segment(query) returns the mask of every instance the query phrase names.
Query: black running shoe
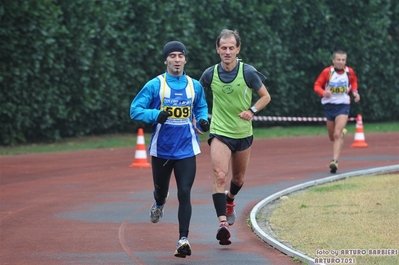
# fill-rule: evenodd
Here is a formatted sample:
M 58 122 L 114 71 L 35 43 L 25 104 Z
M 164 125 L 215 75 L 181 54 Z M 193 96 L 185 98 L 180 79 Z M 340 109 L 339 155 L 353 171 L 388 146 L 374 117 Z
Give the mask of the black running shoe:
M 338 161 L 336 160 L 332 160 L 329 166 L 330 168 L 330 172 L 332 173 L 336 173 L 336 172 L 338 168 Z
M 227 222 L 222 222 L 221 221 L 220 226 L 217 232 L 216 239 L 219 240 L 219 244 L 222 245 L 229 245 L 231 244 L 230 237 L 229 226 Z

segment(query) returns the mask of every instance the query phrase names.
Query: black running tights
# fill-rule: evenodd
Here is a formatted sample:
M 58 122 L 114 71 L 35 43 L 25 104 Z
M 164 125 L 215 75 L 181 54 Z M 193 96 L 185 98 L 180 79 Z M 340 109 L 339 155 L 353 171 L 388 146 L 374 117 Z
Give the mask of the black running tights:
M 177 187 L 177 195 L 179 203 L 178 211 L 179 231 L 179 238 L 188 236 L 190 221 L 192 213 L 191 198 L 191 189 L 194 182 L 196 171 L 196 156 L 179 160 L 168 160 L 155 157 L 151 158 L 154 187 L 154 198 L 158 205 L 164 204 L 168 193 L 171 175 L 173 170 L 175 176 Z

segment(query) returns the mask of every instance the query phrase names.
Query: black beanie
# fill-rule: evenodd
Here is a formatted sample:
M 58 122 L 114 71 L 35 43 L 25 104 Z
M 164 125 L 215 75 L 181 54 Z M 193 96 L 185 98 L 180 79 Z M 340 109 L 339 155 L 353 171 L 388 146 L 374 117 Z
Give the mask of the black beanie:
M 186 54 L 186 48 L 184 44 L 180 42 L 176 41 L 171 41 L 166 44 L 163 49 L 163 55 L 165 60 L 169 55 L 170 53 L 175 52 L 182 52 L 185 56 Z

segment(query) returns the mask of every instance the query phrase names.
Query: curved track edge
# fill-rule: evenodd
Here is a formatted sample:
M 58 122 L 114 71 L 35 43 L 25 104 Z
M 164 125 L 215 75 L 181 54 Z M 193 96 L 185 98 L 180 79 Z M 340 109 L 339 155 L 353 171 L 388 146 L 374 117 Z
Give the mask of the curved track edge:
M 267 233 L 258 225 L 256 217 L 259 210 L 266 206 L 268 204 L 278 199 L 283 196 L 287 195 L 300 190 L 307 189 L 307 188 L 327 183 L 352 177 L 356 177 L 377 174 L 387 173 L 394 172 L 399 170 L 399 164 L 390 166 L 373 168 L 371 169 L 357 171 L 345 173 L 321 179 L 309 181 L 283 190 L 267 197 L 254 206 L 250 214 L 250 219 L 254 233 L 262 240 L 283 253 L 293 258 L 297 258 L 306 264 L 310 264 L 312 265 L 316 264 L 314 259 L 288 246 L 283 244 L 279 241 Z

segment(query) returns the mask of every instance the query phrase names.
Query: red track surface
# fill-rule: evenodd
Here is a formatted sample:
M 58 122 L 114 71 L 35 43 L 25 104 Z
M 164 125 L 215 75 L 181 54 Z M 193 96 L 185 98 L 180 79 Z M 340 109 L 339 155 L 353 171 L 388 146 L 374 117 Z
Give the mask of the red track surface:
M 165 208 L 165 215 L 159 223 L 153 224 L 149 222 L 148 211 L 153 201 L 151 169 L 129 168 L 134 159 L 134 148 L 108 149 L 85 151 L 0 157 L 1 168 L 0 189 L 0 264 L 200 264 L 299 264 L 260 240 L 249 228 L 246 221 L 252 208 L 260 201 L 273 193 L 305 181 L 330 176 L 328 166 L 332 153 L 332 146 L 326 136 L 283 139 L 255 140 L 245 185 L 236 199 L 237 221 L 231 228 L 233 244 L 229 246 L 220 246 L 215 238 L 218 224 L 211 197 L 212 171 L 210 166 L 209 147 L 204 143 L 202 147 L 202 154 L 198 156 L 197 176 L 192 193 L 193 212 L 189 238 L 194 253 L 185 259 L 174 258 L 173 254 L 178 237 L 176 184 L 172 177 L 170 190 L 171 195 Z M 399 133 L 384 133 L 365 135 L 369 148 L 350 148 L 354 135 L 348 135 L 341 155 L 338 173 L 391 165 L 399 164 Z

